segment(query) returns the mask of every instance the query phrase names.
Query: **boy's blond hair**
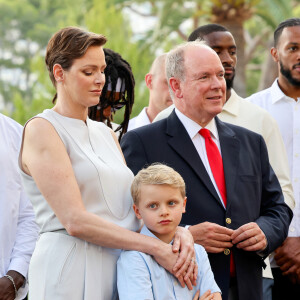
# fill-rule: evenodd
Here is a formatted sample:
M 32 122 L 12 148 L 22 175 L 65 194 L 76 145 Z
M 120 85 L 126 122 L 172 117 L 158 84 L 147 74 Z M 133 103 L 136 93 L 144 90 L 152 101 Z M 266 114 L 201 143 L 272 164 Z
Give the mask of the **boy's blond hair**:
M 135 177 L 131 186 L 131 192 L 133 199 L 134 203 L 137 205 L 140 199 L 140 191 L 142 185 L 166 185 L 174 188 L 178 188 L 183 198 L 184 198 L 186 194 L 185 189 L 185 183 L 181 175 L 172 168 L 163 164 L 155 163 L 146 168 L 142 169 L 138 173 Z

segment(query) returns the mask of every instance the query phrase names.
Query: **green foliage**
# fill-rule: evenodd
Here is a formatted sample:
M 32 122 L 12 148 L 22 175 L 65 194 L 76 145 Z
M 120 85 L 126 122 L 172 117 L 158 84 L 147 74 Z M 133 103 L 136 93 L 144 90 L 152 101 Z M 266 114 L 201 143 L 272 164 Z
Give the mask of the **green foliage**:
M 264 0 L 259 2 L 259 3 L 255 8 L 255 14 L 261 18 L 266 24 L 266 25 L 272 27 L 270 28 L 275 29 L 280 22 L 284 20 L 293 16 L 293 11 L 292 6 L 290 1 L 274 0 Z
M 45 88 L 44 94 L 49 94 L 49 84 L 44 82 L 40 82 L 40 78 L 45 71 L 35 70 L 35 66 L 34 62 L 44 55 L 44 50 L 51 35 L 61 27 L 72 24 L 76 25 L 77 19 L 83 19 L 82 5 L 86 5 L 91 1 L 77 0 L 25 0 L 21 1 L 15 0 L 0 0 L 0 56 L 1 76 L 0 93 L 3 97 L 6 104 L 6 108 L 12 116 L 15 116 L 16 120 L 22 123 L 24 119 L 34 114 L 36 110 L 40 111 L 47 106 L 40 99 L 40 93 L 36 92 Z M 12 104 L 16 105 L 11 111 Z M 20 109 L 21 102 L 24 107 Z M 37 109 L 39 103 L 41 107 Z
M 0 0 L 0 74 L 7 74 L 0 81 L 0 93 L 4 98 L 6 105 L 5 112 L 22 124 L 28 119 L 44 109 L 52 106 L 51 101 L 55 92 L 44 64 L 45 49 L 48 41 L 53 33 L 64 26 L 79 26 L 95 32 L 101 33 L 109 37 L 106 47 L 118 52 L 131 64 L 136 80 L 136 103 L 134 107 L 136 114 L 147 104 L 148 97 L 146 88 L 144 84 L 144 76 L 147 72 L 154 57 L 148 48 L 142 50 L 141 43 L 133 41 L 131 28 L 128 19 L 107 0 L 98 1 L 94 0 L 25 0 L 21 1 L 15 0 Z M 122 116 L 117 114 L 115 122 L 121 122 Z M 11 76 L 15 80 L 9 80 Z
M 247 74 L 247 94 L 255 91 L 261 72 L 257 67 L 264 63 L 265 55 L 268 50 L 266 43 L 279 22 L 287 18 L 300 15 L 300 6 L 299 1 L 265 0 L 132 0 L 11 0 L 0 0 L 0 94 L 4 97 L 6 112 L 22 124 L 29 118 L 46 108 L 51 106 L 51 100 L 55 92 L 47 73 L 44 62 L 45 47 L 52 34 L 62 27 L 71 25 L 83 27 L 89 30 L 106 35 L 108 39 L 106 46 L 119 53 L 130 63 L 136 80 L 135 101 L 132 117 L 138 114 L 144 106 L 148 105 L 148 91 L 144 82 L 144 77 L 156 55 L 169 50 L 177 44 L 185 40 L 190 32 L 196 27 L 209 22 L 213 6 L 225 9 L 229 5 L 239 6 L 245 3 L 253 14 L 250 19 L 242 24 L 250 34 L 253 39 L 261 34 L 264 29 L 269 28 L 269 34 L 255 47 Z M 122 10 L 125 6 L 133 12 L 150 16 L 155 16 L 157 20 L 154 27 L 137 39 L 134 35 L 129 20 Z M 115 116 L 115 122 L 119 123 L 122 119 L 122 110 Z
M 129 20 L 123 16 L 122 12 L 108 2 L 94 0 L 92 7 L 85 15 L 85 23 L 88 29 L 95 32 L 104 34 L 108 39 L 108 43 L 104 46 L 111 49 L 116 52 L 120 53 L 123 58 L 130 64 L 136 81 L 135 94 L 135 102 L 133 109 L 132 116 L 137 115 L 142 109 L 142 108 L 148 104 L 148 98 L 147 89 L 144 83 L 144 77 L 151 65 L 154 57 L 149 48 L 142 47 L 140 42 L 138 41 L 133 42 L 133 37 L 132 30 L 129 24 Z M 114 118 L 115 123 L 121 123 L 123 116 L 123 110 L 119 111 Z
M 16 93 L 13 101 L 15 109 L 11 115 L 11 117 L 21 124 L 24 125 L 28 119 L 37 114 L 42 112 L 43 109 L 50 108 L 52 107 L 52 103 L 49 99 L 41 98 L 35 98 L 29 103 L 24 103 L 23 99 L 19 93 Z

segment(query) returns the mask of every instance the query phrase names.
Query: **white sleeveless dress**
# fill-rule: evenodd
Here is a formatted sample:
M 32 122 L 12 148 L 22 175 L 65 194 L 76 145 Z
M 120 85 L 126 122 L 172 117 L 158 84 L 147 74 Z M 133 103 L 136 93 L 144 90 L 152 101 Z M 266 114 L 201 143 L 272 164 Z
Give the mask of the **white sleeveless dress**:
M 29 300 L 103 300 L 118 299 L 116 287 L 116 263 L 120 253 L 120 249 L 111 249 L 95 245 L 74 237 L 69 236 L 38 189 L 32 177 L 21 171 L 23 182 L 34 208 L 37 222 L 40 228 L 40 236 L 31 260 L 29 270 Z M 36 116 L 47 120 L 53 125 L 64 144 L 69 155 L 77 182 L 81 192 L 82 199 L 87 210 L 122 227 L 132 230 L 137 230 L 140 225 L 133 212 L 130 188 L 133 178 L 132 172 L 127 168 L 111 134 L 106 125 L 87 119 L 86 123 L 80 120 L 65 117 L 51 110 L 45 110 L 44 112 Z

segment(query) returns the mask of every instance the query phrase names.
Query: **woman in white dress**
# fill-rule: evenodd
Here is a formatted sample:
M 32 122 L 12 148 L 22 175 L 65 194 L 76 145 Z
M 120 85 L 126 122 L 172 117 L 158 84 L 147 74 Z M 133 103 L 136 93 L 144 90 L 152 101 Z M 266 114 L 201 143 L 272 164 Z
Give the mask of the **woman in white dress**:
M 121 248 L 145 252 L 151 255 L 164 267 L 178 276 L 185 274 L 186 283 L 190 285 L 190 278 L 194 279 L 197 268 L 194 264 L 193 240 L 185 229 L 180 229 L 179 237 L 173 248 L 181 247 L 181 254 L 173 252 L 170 245 L 135 232 L 140 225 L 134 215 L 130 193 L 130 187 L 133 175 L 126 165 L 115 134 L 106 125 L 90 120 L 87 116 L 89 107 L 97 104 L 105 81 L 104 71 L 106 64 L 102 47 L 106 41 L 105 37 L 73 27 L 67 27 L 57 32 L 48 43 L 46 58 L 46 64 L 52 81 L 57 92 L 53 100 L 55 104 L 52 110 L 47 110 L 28 121 L 25 127 L 22 147 L 20 155 L 20 166 L 25 187 L 34 206 L 37 222 L 40 228 L 40 236 L 30 264 L 29 275 L 29 300 L 83 300 L 104 300 L 117 299 L 116 282 L 116 262 Z

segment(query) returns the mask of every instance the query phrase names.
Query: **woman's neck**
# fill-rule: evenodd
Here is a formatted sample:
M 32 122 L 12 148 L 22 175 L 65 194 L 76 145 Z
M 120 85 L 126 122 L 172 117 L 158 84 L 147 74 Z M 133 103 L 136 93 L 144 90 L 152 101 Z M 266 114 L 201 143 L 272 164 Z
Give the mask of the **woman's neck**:
M 63 116 L 65 116 L 71 118 L 83 120 L 85 122 L 87 118 L 88 112 L 88 108 L 75 103 L 71 103 L 70 101 L 66 101 L 58 96 L 56 102 L 56 103 L 53 108 L 53 110 Z

